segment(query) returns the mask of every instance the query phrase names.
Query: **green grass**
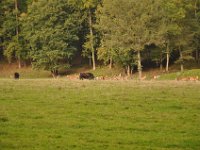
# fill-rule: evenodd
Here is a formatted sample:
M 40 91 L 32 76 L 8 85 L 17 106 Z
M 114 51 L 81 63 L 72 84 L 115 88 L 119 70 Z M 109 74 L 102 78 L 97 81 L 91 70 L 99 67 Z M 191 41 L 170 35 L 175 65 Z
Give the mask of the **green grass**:
M 50 72 L 49 71 L 39 70 L 35 70 L 30 67 L 27 67 L 19 69 L 15 66 L 16 67 L 11 66 L 9 69 L 9 66 L 6 65 L 5 67 L 2 65 L 0 65 L 0 78 L 4 79 L 7 78 L 13 78 L 15 72 L 21 73 L 20 74 L 20 78 L 25 79 L 29 79 L 44 78 L 48 78 L 52 77 Z
M 18 67 L 16 64 L 13 64 L 9 66 L 8 64 L 0 64 L 0 78 L 2 79 L 9 78 L 13 78 L 13 76 L 15 72 L 19 72 L 20 74 L 20 78 L 25 79 L 33 79 L 48 78 L 52 78 L 50 71 L 40 70 L 36 70 L 31 68 L 31 66 L 27 67 L 24 67 L 20 69 Z M 96 77 L 105 76 L 110 77 L 117 76 L 120 74 L 124 75 L 124 69 L 119 67 L 117 67 L 110 69 L 106 66 L 102 67 L 97 67 L 96 70 L 92 70 L 92 68 L 87 66 L 80 66 L 78 67 L 73 67 L 66 70 L 67 69 L 63 69 L 59 70 L 60 76 L 60 77 L 64 77 L 67 75 L 79 75 L 80 72 L 89 72 L 93 73 Z
M 191 70 L 186 70 L 183 72 L 178 72 L 165 74 L 161 75 L 162 76 L 158 79 L 165 80 L 174 80 L 179 77 L 194 77 L 198 76 L 200 79 L 200 69 L 193 69 Z
M 137 149 L 142 150 L 200 150 L 200 82 L 153 81 L 144 82 L 124 81 L 75 81 L 42 79 L 34 80 L 23 80 L 13 81 L 15 80 L 2 79 L 0 82 L 0 149 L 3 150 L 124 150 L 133 150 Z
M 110 70 L 107 66 L 105 67 L 97 67 L 96 70 L 92 70 L 89 72 L 91 72 L 96 76 L 107 76 L 108 77 L 119 76 L 119 74 L 125 75 L 125 73 L 124 69 L 119 67 L 115 67 L 111 69 Z
M 72 75 L 72 74 L 76 74 L 77 75 L 82 72 L 89 72 L 94 74 L 94 76 L 98 77 L 102 77 L 102 76 L 106 77 L 110 77 L 119 76 L 120 74 L 124 76 L 125 76 L 125 71 L 122 67 L 116 66 L 115 66 L 111 69 L 110 70 L 108 66 L 100 66 L 96 67 L 96 70 L 93 70 L 92 67 L 86 66 L 80 66 L 78 67 L 74 67 L 70 68 L 67 72 Z

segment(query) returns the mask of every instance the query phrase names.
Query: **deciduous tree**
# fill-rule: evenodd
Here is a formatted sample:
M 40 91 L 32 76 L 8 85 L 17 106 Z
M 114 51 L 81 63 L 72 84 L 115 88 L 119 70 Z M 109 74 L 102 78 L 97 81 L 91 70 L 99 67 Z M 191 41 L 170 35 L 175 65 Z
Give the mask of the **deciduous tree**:
M 78 39 L 77 33 L 79 26 L 79 20 L 80 14 L 78 10 L 67 0 L 56 0 L 58 1 L 50 0 L 43 0 L 41 1 L 33 2 L 29 7 L 27 17 L 25 18 L 24 29 L 25 35 L 29 42 L 31 48 L 30 53 L 32 59 L 32 63 L 33 67 L 38 68 L 42 68 L 51 71 L 53 76 L 56 76 L 60 68 L 67 68 L 70 66 L 69 62 L 73 55 L 76 50 L 76 43 Z

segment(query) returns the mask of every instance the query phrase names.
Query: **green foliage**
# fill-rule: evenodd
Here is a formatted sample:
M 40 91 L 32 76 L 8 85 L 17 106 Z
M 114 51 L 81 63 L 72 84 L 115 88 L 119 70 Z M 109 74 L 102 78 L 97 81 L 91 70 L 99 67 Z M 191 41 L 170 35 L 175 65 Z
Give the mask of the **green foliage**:
M 28 9 L 28 13 L 24 20 L 24 30 L 23 30 L 31 48 L 30 55 L 33 61 L 32 65 L 36 68 L 42 68 L 53 72 L 58 70 L 59 68 L 64 67 L 69 68 L 69 62 L 73 55 L 76 50 L 76 46 L 75 45 L 78 38 L 77 34 L 78 32 L 80 22 L 79 22 L 78 18 L 80 15 L 78 10 L 77 10 L 66 0 L 53 1 L 53 0 L 49 1 L 45 0 L 46 1 L 40 1 L 32 3 Z
M 82 54 L 85 58 L 86 57 L 91 58 L 92 57 L 91 54 L 92 52 L 91 45 L 93 45 L 92 42 L 93 44 L 94 40 L 93 36 L 92 36 L 88 34 L 86 36 L 86 41 L 83 45 L 83 49 L 84 47 Z
M 83 8 L 87 9 L 91 9 L 97 7 L 98 3 L 99 5 L 100 0 L 81 0 L 83 4 Z
M 105 64 L 112 63 L 119 63 L 125 67 L 138 65 L 138 70 L 142 71 L 142 61 L 154 61 L 161 64 L 169 64 L 171 52 L 178 50 L 180 54 L 180 57 L 177 55 L 174 61 L 182 65 L 186 63 L 195 56 L 195 61 L 200 62 L 200 56 L 200 0 L 195 0 L 191 1 L 187 0 L 140 0 L 140 2 L 137 0 L 59 0 L 55 1 L 51 0 L 4 0 L 0 2 L 0 51 L 0 55 L 4 54 L 10 62 L 14 60 L 31 62 L 34 67 L 52 71 L 56 71 L 61 67 L 69 67 L 74 55 L 78 48 L 78 52 L 82 52 L 82 56 L 92 58 L 93 62 L 93 69 L 95 69 L 96 56 L 99 60 L 103 60 Z M 156 48 L 151 48 L 151 45 L 155 45 Z
M 99 8 L 98 15 L 99 20 L 98 25 L 103 35 L 102 38 L 102 47 L 105 47 L 104 50 L 111 51 L 111 53 L 108 52 L 103 54 L 107 54 L 114 55 L 110 57 L 116 56 L 111 50 L 115 49 L 119 50 L 117 57 L 118 62 L 120 62 L 125 66 L 132 66 L 138 63 L 138 68 L 139 72 L 142 70 L 140 54 L 139 54 L 145 47 L 145 45 L 151 44 L 155 39 L 155 35 L 152 29 L 153 26 L 152 21 L 154 18 L 154 14 L 157 7 L 156 3 L 154 1 L 144 0 L 139 3 L 135 0 L 134 1 L 124 0 L 111 0 L 113 1 L 104 0 L 101 7 Z M 138 52 L 138 57 L 136 60 L 134 56 L 136 53 L 133 52 Z M 100 54 L 103 51 L 99 51 Z M 142 3 L 146 6 L 140 4 Z M 107 62 L 107 57 L 105 59 Z M 138 9 L 131 9 L 136 8 Z
M 2 22 L 2 26 L 0 29 L 0 37 L 2 37 L 3 41 L 2 46 L 3 44 L 4 50 L 4 54 L 8 59 L 10 63 L 13 59 L 23 60 L 27 60 L 28 58 L 28 51 L 26 43 L 24 39 L 24 35 L 21 33 L 22 27 L 22 23 L 20 19 L 20 15 L 23 9 L 21 8 L 25 6 L 23 5 L 22 5 L 21 1 L 14 1 L 6 0 L 2 2 L 2 6 L 1 8 L 3 20 Z
M 6 46 L 6 50 L 4 51 L 4 55 L 8 58 L 9 62 L 11 62 L 13 57 L 16 55 L 19 55 L 20 52 L 19 52 L 21 48 L 19 44 L 20 43 L 18 43 L 15 41 L 10 41 L 8 45 Z
M 112 68 L 114 69 L 110 69 L 107 67 L 97 67 L 96 70 L 91 70 L 90 72 L 94 74 L 95 77 L 112 77 L 112 78 L 121 75 L 119 74 L 124 75 L 124 73 L 125 75 L 124 70 L 122 67 L 118 67 L 116 66 L 114 67 Z
M 86 15 L 87 15 L 86 19 L 88 20 L 88 34 L 86 34 L 86 37 L 85 42 L 83 46 L 84 50 L 83 51 L 83 56 L 87 56 L 88 58 L 92 58 L 93 68 L 94 71 L 96 68 L 95 57 L 96 49 L 98 45 L 98 39 L 100 38 L 96 38 L 97 33 L 96 32 L 94 29 L 94 25 L 96 21 L 96 19 L 95 12 L 97 7 L 101 0 L 82 0 L 82 8 L 85 9 Z
M 20 46 L 19 45 L 16 40 L 16 20 L 15 16 L 17 12 L 15 11 L 14 2 L 15 1 L 4 0 L 1 5 L 3 21 L 2 22 L 2 26 L 0 31 L 1 35 L 4 40 L 3 44 L 2 44 L 5 49 L 4 53 L 10 61 L 13 57 L 15 53 L 15 51 L 18 51 Z

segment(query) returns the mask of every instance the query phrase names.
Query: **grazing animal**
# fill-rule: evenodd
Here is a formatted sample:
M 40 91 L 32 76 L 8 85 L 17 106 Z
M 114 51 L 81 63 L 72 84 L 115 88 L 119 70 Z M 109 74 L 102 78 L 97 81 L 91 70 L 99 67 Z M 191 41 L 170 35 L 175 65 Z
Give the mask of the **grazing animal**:
M 99 80 L 105 80 L 105 77 L 103 76 L 99 76 L 101 77 L 97 77 L 94 79 Z
M 155 75 L 154 74 L 153 79 L 157 79 L 160 78 L 160 75 Z
M 180 81 L 198 81 L 199 79 L 199 77 L 197 76 L 195 77 L 178 77 L 177 80 Z
M 18 72 L 15 72 L 14 75 L 14 79 L 19 79 L 20 75 Z
M 80 73 L 79 78 L 81 80 L 86 79 L 93 80 L 95 78 L 93 74 L 91 73 Z
M 189 77 L 189 80 L 192 81 L 198 81 L 199 80 L 198 76 L 194 77 Z
M 146 80 L 146 76 L 142 76 L 144 77 L 141 77 L 141 80 Z
M 67 79 L 71 80 L 75 80 L 79 79 L 79 76 L 77 75 L 72 75 L 70 76 L 71 75 L 67 76 Z

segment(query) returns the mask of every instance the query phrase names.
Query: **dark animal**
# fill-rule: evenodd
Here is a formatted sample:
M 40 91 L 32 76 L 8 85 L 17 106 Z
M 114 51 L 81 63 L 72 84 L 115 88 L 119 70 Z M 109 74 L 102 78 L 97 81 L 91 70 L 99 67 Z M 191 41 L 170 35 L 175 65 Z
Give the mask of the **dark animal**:
M 20 75 L 18 72 L 15 72 L 14 75 L 14 79 L 19 79 Z
M 95 78 L 93 74 L 91 73 L 80 73 L 79 78 L 80 80 L 87 79 L 91 80 Z

